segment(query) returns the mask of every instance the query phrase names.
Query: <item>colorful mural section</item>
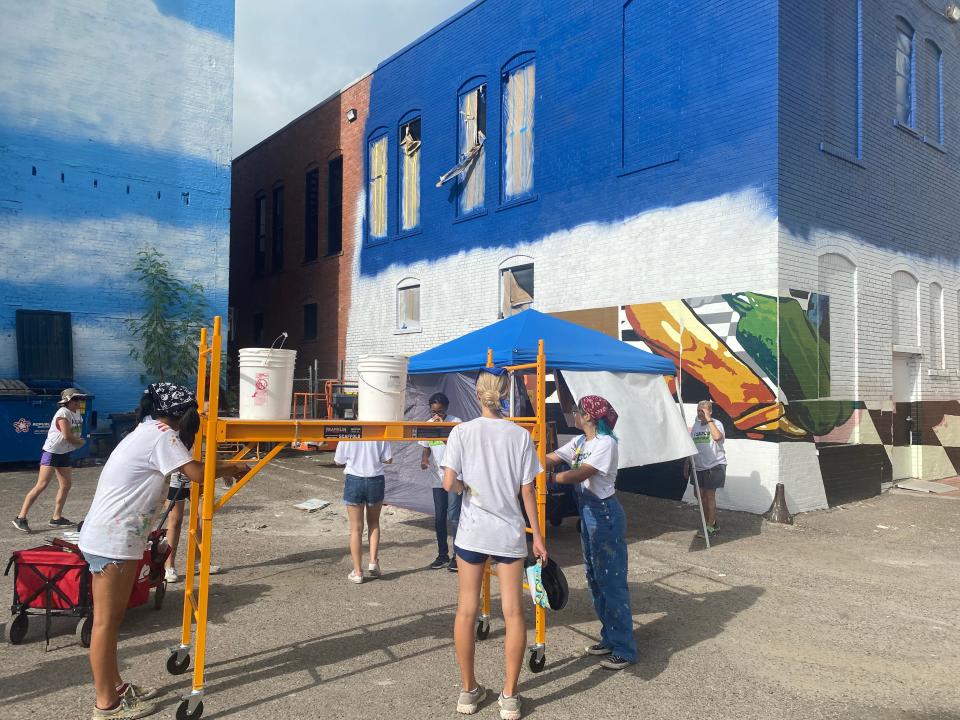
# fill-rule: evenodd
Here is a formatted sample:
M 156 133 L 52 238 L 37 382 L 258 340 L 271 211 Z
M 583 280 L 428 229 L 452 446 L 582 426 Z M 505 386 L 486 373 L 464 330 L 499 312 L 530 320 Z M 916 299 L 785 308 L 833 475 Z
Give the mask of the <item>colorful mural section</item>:
M 833 505 L 875 495 L 892 477 L 891 456 L 912 447 L 918 456 L 937 457 L 941 477 L 960 473 L 960 437 L 949 429 L 957 427 L 960 402 L 881 403 L 869 406 L 852 398 L 836 397 L 831 394 L 831 331 L 829 296 L 795 289 L 785 294 L 745 291 L 706 297 L 629 305 L 620 308 L 620 339 L 671 359 L 678 368 L 677 380 L 670 380 L 674 394 L 688 407 L 703 399 L 711 399 L 731 441 L 744 440 L 768 443 L 808 443 L 814 450 L 827 503 Z M 792 467 L 781 459 L 781 481 L 789 481 Z

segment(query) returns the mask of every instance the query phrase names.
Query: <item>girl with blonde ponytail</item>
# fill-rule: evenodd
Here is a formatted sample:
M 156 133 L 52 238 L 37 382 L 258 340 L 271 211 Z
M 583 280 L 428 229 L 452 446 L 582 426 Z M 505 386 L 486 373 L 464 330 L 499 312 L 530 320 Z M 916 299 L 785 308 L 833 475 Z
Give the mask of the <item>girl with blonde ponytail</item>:
M 463 493 L 462 508 L 454 548 L 458 561 L 458 605 L 454 627 L 454 638 L 463 687 L 458 699 L 457 712 L 465 714 L 475 713 L 486 695 L 486 689 L 477 682 L 474 670 L 475 630 L 485 563 L 489 558 L 497 562 L 501 605 L 505 623 L 505 668 L 503 688 L 498 701 L 501 720 L 518 720 L 521 716 L 518 681 L 526 644 L 526 633 L 522 593 L 523 559 L 527 558 L 526 527 L 518 498 L 520 494 L 528 517 L 537 518 L 536 498 L 533 482 L 541 467 L 529 432 L 502 417 L 501 402 L 509 390 L 510 377 L 505 369 L 484 367 L 477 375 L 476 394 L 482 413 L 480 417 L 454 427 L 450 434 L 443 460 L 445 490 Z M 537 523 L 531 523 L 533 554 L 547 561 L 547 552 Z

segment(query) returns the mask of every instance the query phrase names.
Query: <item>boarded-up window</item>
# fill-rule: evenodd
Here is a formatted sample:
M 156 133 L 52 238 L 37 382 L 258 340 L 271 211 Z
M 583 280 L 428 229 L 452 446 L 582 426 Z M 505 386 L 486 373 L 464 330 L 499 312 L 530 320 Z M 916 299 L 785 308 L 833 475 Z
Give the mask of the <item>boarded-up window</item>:
M 824 83 L 824 140 L 832 146 L 859 157 L 860 153 L 862 45 L 861 0 L 840 0 L 825 4 L 823 29 Z
M 922 75 L 921 81 L 923 86 L 923 102 L 922 113 L 924 117 L 922 130 L 927 140 L 942 144 L 944 140 L 943 61 L 942 53 L 939 47 L 928 39 L 923 45 L 924 49 L 921 69 Z
M 420 283 L 415 280 L 405 280 L 398 284 L 397 293 L 397 330 L 420 330 Z
M 401 185 L 400 189 L 401 201 L 401 229 L 405 231 L 418 227 L 420 223 L 420 190 L 421 124 L 420 118 L 416 118 L 400 126 L 399 142 L 401 165 Z
M 273 190 L 272 223 L 272 239 L 271 268 L 272 272 L 279 272 L 283 266 L 284 220 L 284 189 L 281 185 Z
M 315 340 L 317 337 L 317 303 L 311 303 L 303 305 L 303 341 Z
M 387 138 L 385 135 L 370 141 L 368 152 L 368 221 L 369 237 L 374 238 L 383 238 L 387 236 Z
M 896 33 L 896 54 L 895 77 L 896 101 L 896 118 L 898 122 L 910 127 L 915 127 L 915 79 L 914 32 L 911 26 L 902 18 L 897 18 Z
M 833 397 L 850 401 L 857 398 L 857 328 L 856 305 L 856 267 L 846 258 L 838 254 L 830 253 L 818 258 L 818 293 L 811 297 L 808 313 L 817 332 L 820 370 L 819 397 Z
M 501 270 L 501 317 L 509 317 L 532 306 L 534 299 L 534 265 L 523 265 Z
M 461 95 L 459 102 L 460 109 L 459 138 L 459 146 L 460 163 L 466 158 L 471 158 L 462 174 L 460 181 L 459 210 L 461 214 L 466 214 L 482 209 L 484 205 L 485 165 L 485 149 L 487 104 L 486 99 L 486 85 L 481 85 Z
M 680 95 L 679 91 L 682 50 L 677 41 L 677 0 L 631 0 L 623 6 L 622 151 L 622 165 L 627 171 L 644 169 L 677 160 Z
M 319 239 L 319 169 L 312 169 L 306 173 L 305 178 L 304 257 L 305 263 L 314 260 L 318 257 Z
M 343 157 L 339 156 L 328 162 L 328 205 L 327 228 L 327 255 L 333 255 L 341 252 L 342 248 L 343 165 Z
M 266 197 L 263 195 L 258 195 L 255 199 L 255 214 L 254 273 L 259 274 L 264 273 L 266 258 L 266 243 L 267 231 L 266 227 L 267 219 Z
M 59 381 L 72 382 L 74 373 L 72 339 L 72 325 L 70 313 L 62 312 L 16 310 L 16 331 L 19 378 L 26 381 L 35 380 Z
M 943 288 L 937 283 L 931 283 L 929 290 L 929 321 L 930 343 L 930 365 L 935 368 L 945 368 L 945 347 L 943 328 Z
M 534 117 L 535 95 L 535 63 L 531 61 L 504 74 L 503 105 L 503 199 L 507 201 L 525 196 L 532 192 L 534 179 Z
M 898 345 L 919 346 L 918 307 L 917 298 L 918 284 L 916 278 L 908 272 L 898 271 L 893 274 L 892 279 L 893 308 L 893 343 Z
M 264 317 L 263 313 L 254 313 L 252 317 L 252 324 L 253 344 L 258 347 L 263 345 L 264 323 Z

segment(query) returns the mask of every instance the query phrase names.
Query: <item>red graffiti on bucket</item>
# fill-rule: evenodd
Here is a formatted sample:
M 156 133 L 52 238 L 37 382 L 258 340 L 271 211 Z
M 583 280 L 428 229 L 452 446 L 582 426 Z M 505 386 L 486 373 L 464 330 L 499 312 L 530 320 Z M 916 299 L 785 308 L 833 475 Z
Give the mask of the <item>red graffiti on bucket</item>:
M 254 400 L 254 404 L 258 406 L 266 404 L 269 385 L 269 373 L 264 372 L 256 373 L 255 382 L 255 391 L 252 396 Z

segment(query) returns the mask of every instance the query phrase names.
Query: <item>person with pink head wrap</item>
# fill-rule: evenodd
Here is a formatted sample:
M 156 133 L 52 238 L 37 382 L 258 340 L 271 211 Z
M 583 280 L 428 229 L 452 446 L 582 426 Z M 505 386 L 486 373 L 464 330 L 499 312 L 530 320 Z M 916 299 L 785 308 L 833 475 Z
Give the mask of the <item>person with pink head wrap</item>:
M 575 423 L 584 433 L 546 456 L 548 469 L 565 462 L 572 469 L 555 474 L 555 482 L 577 485 L 581 518 L 581 541 L 587 578 L 595 610 L 601 623 L 600 641 L 586 648 L 587 654 L 604 657 L 599 663 L 607 669 L 620 670 L 635 662 L 637 657 L 627 577 L 626 517 L 623 509 L 615 495 L 615 483 L 618 467 L 618 440 L 613 431 L 618 419 L 618 413 L 607 400 L 597 395 L 589 395 L 580 399 L 575 409 Z

